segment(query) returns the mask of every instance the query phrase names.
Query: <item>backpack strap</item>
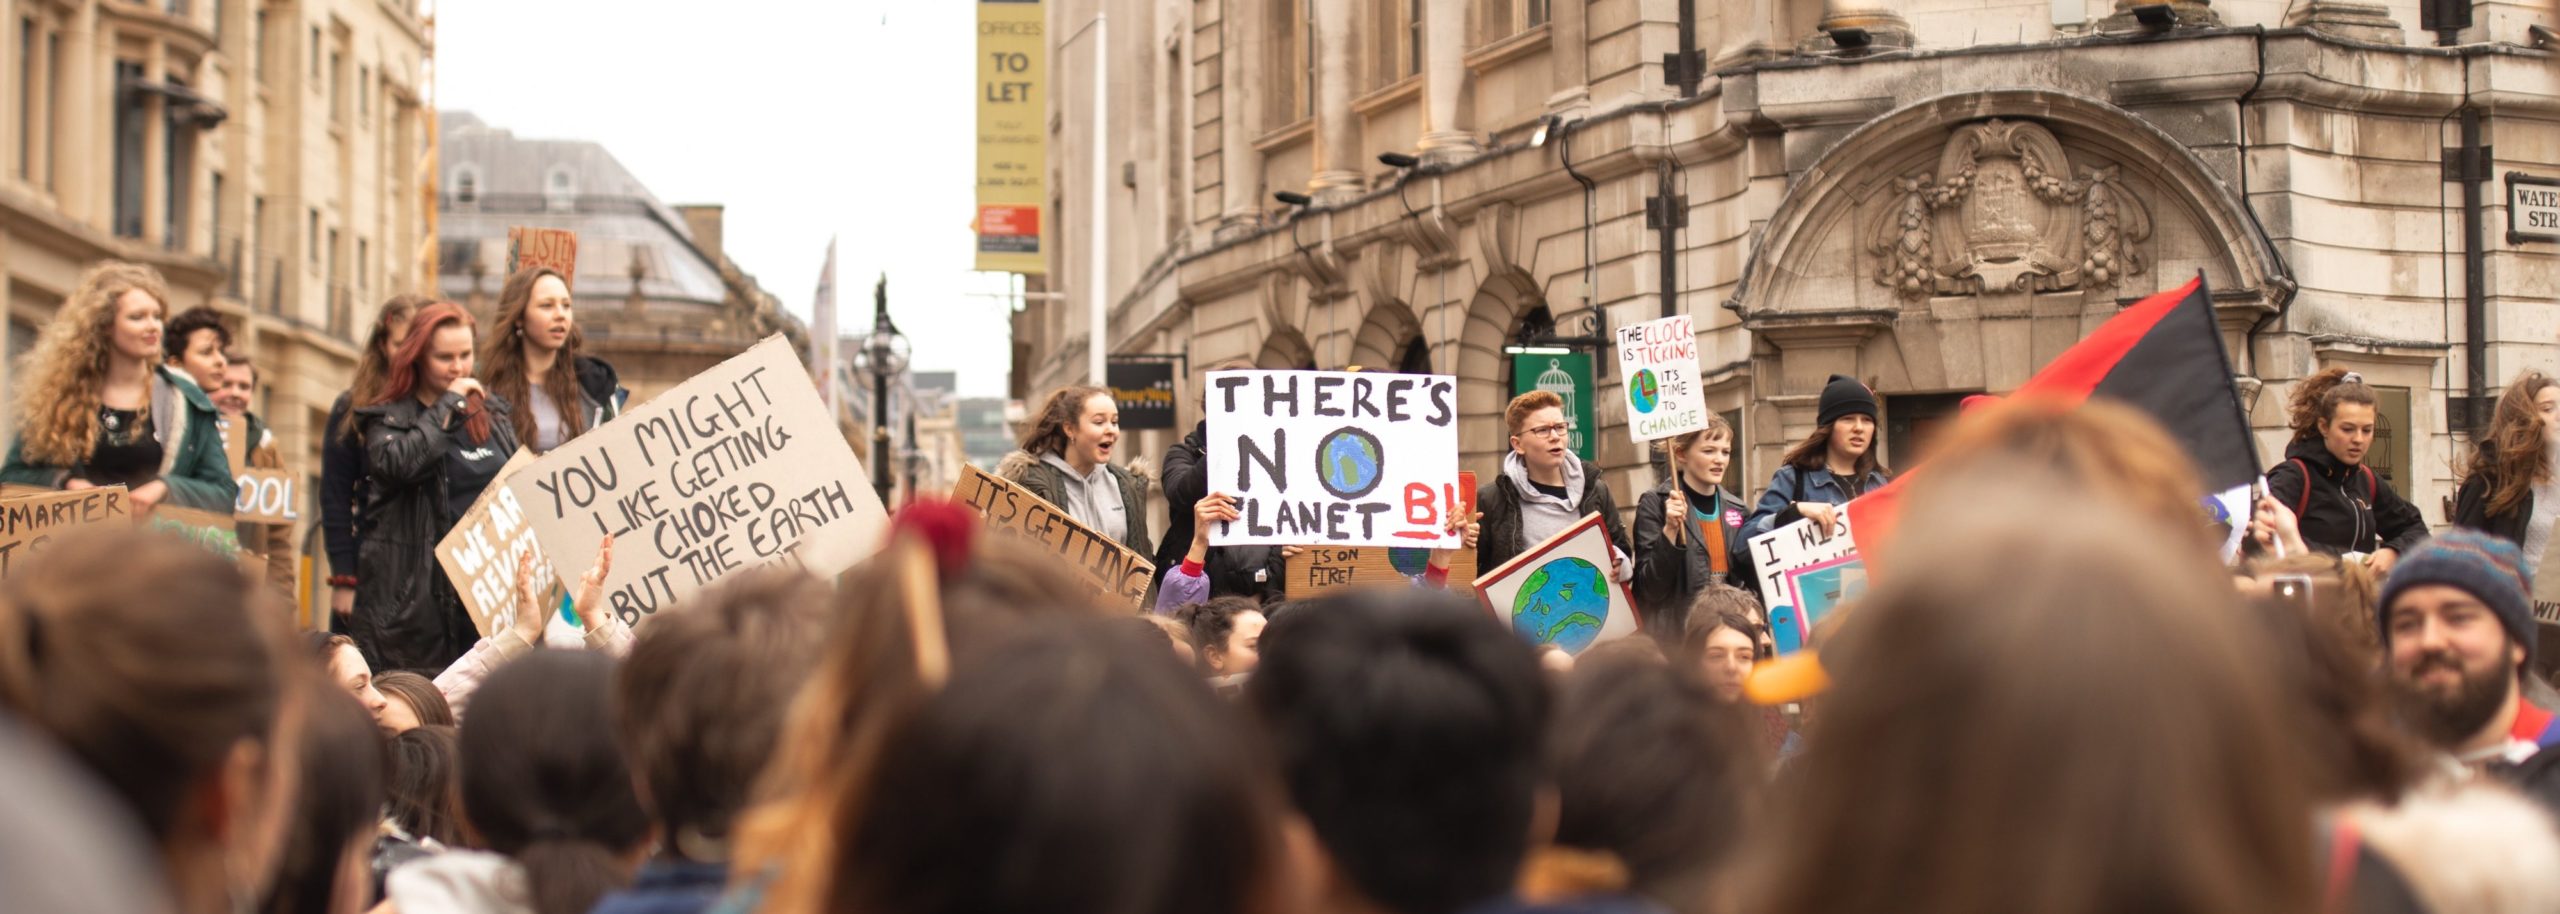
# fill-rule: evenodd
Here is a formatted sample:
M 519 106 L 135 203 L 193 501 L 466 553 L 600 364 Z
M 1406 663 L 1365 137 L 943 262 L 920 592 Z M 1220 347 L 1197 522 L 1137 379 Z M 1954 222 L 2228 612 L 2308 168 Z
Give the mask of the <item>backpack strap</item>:
M 2378 482 L 2376 476 L 2369 465 L 2360 465 L 2368 490 L 2368 504 L 2378 503 Z
M 2299 458 L 2290 458 L 2287 462 L 2296 466 L 2301 473 L 2303 480 L 2302 494 L 2295 509 L 2295 514 L 2298 520 L 2306 511 L 2311 492 L 2309 475 L 2307 464 Z

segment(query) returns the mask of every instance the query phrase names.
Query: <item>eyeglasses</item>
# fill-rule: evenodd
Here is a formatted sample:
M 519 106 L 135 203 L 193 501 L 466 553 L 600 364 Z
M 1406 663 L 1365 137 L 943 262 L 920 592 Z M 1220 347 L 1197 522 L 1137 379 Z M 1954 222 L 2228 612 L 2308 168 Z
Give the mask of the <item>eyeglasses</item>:
M 1523 434 L 1528 437 L 1539 438 L 1562 438 L 1568 434 L 1569 426 L 1565 424 L 1556 424 L 1526 429 Z

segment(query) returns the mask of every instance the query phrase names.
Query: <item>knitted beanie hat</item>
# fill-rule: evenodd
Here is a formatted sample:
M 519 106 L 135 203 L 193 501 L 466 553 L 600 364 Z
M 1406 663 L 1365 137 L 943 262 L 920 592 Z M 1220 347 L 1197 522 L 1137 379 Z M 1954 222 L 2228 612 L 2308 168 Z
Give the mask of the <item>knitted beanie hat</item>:
M 2510 639 L 2526 648 L 2528 664 L 2539 640 L 2532 612 L 2530 580 L 2519 547 L 2505 539 L 2456 528 L 2422 542 L 2394 567 L 2380 594 L 2377 624 L 2386 650 L 2390 642 L 2389 612 L 2399 596 L 2413 587 L 2434 584 L 2451 586 L 2466 591 L 2490 608 Z
M 1878 403 L 1872 391 L 1855 379 L 1848 376 L 1835 374 L 1830 377 L 1820 397 L 1817 425 L 1827 427 L 1840 418 L 1852 415 L 1863 415 L 1873 420 L 1878 414 Z

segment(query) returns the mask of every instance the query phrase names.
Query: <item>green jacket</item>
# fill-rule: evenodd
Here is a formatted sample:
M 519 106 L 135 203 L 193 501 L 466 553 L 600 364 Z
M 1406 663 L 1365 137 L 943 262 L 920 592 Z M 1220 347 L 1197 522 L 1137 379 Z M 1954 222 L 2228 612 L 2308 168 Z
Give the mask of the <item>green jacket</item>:
M 151 395 L 153 433 L 165 449 L 160 479 L 170 488 L 167 504 L 231 515 L 235 506 L 238 490 L 224 451 L 217 423 L 218 415 L 206 394 L 189 379 L 166 366 L 156 366 Z M 23 456 L 23 441 L 13 441 L 0 468 L 0 482 L 60 489 L 68 474 L 68 467 L 34 464 Z

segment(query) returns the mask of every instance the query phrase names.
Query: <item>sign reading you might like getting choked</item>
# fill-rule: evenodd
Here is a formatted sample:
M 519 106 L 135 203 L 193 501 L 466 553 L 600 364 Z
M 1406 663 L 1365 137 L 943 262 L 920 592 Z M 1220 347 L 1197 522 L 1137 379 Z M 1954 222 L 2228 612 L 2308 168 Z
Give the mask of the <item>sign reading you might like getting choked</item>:
M 1459 507 L 1454 376 L 1310 371 L 1229 371 L 1207 375 L 1208 489 L 1236 496 L 1241 519 L 1219 524 L 1210 537 L 1216 545 L 1362 545 L 1455 548 L 1462 540 L 1444 530 L 1449 515 Z

